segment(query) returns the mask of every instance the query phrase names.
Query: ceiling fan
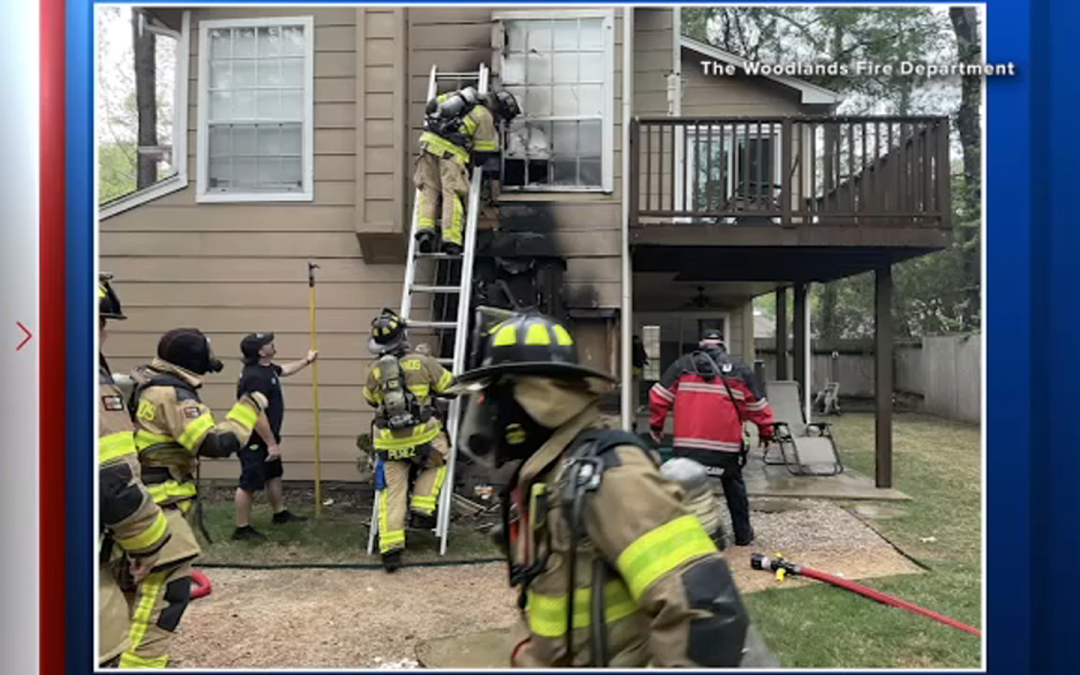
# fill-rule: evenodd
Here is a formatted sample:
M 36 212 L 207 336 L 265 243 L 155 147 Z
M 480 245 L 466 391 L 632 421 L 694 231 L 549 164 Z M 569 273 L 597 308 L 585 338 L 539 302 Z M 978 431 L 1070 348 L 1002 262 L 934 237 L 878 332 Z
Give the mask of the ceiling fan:
M 705 294 L 705 287 L 700 285 L 696 287 L 697 294 L 677 309 L 702 309 L 716 308 L 721 307 Z

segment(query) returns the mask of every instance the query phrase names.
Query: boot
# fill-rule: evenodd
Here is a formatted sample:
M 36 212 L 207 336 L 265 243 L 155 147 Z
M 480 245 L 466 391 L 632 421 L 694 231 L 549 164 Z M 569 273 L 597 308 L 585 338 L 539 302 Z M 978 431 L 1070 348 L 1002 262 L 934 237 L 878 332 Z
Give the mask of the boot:
M 308 521 L 306 517 L 297 515 L 290 512 L 290 511 L 286 509 L 282 511 L 274 514 L 272 520 L 274 524 L 282 524 L 290 522 L 303 522 Z
M 425 514 L 414 512 L 411 515 L 411 521 L 410 525 L 415 529 L 430 530 L 436 527 L 437 521 L 434 514 Z
M 395 573 L 402 565 L 402 550 L 395 550 L 382 554 L 382 562 L 384 569 L 387 573 Z
M 437 237 L 434 231 L 428 230 L 421 230 L 416 236 L 416 238 L 418 249 L 421 253 L 431 253 L 435 251 Z
M 463 250 L 461 245 L 450 242 L 443 242 L 441 249 L 444 254 L 451 256 L 460 256 Z
M 236 528 L 233 533 L 231 538 L 235 541 L 265 541 L 266 537 L 249 525 Z

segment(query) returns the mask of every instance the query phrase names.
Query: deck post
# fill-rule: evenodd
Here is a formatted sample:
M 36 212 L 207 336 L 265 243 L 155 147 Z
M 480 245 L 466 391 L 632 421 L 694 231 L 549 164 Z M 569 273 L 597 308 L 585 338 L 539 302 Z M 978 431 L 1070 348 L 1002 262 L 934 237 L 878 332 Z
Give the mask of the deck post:
M 787 360 L 788 346 L 787 296 L 785 287 L 778 287 L 775 292 L 775 299 L 776 303 L 775 314 L 776 319 L 775 336 L 776 359 L 775 378 L 780 381 L 788 380 L 788 364 Z
M 875 270 L 875 480 L 877 488 L 892 488 L 892 405 L 893 383 L 893 328 L 891 312 L 892 296 L 892 286 L 891 265 L 886 264 Z
M 806 379 L 807 355 L 807 336 L 806 332 L 808 307 L 807 296 L 808 284 L 801 282 L 794 285 L 794 324 L 793 357 L 794 379 L 800 384 L 800 406 L 805 400 L 810 383 Z

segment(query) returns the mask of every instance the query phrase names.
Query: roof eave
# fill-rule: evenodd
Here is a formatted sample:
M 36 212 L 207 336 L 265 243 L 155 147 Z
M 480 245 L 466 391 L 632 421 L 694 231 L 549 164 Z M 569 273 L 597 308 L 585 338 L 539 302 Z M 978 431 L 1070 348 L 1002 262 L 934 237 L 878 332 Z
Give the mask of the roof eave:
M 841 95 L 837 92 L 797 78 L 778 75 L 761 75 L 766 78 L 777 82 L 800 92 L 801 104 L 814 105 L 837 105 L 841 99 Z M 734 65 L 743 68 L 744 59 L 730 53 L 694 39 L 683 36 L 680 39 L 680 46 L 716 60 Z

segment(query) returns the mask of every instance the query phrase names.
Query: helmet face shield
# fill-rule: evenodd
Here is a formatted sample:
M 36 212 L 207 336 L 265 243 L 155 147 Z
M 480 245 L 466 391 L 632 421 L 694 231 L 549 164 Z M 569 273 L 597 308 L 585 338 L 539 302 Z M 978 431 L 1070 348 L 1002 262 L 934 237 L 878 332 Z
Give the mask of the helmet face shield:
M 479 465 L 487 469 L 497 469 L 495 446 L 497 410 L 490 397 L 486 397 L 484 389 L 477 389 L 468 394 L 462 394 L 465 409 L 458 435 L 458 449 Z

